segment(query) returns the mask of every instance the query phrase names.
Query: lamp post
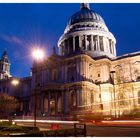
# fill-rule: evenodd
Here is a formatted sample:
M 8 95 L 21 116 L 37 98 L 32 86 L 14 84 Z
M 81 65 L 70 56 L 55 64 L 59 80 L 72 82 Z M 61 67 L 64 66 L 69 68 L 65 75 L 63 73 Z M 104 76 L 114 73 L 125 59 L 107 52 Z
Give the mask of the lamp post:
M 14 78 L 13 80 L 12 78 L 11 84 L 12 86 L 17 87 L 19 84 L 20 83 L 18 79 Z M 14 118 L 16 115 L 16 113 L 14 113 Z
M 38 76 L 38 66 L 39 62 L 41 62 L 43 60 L 44 56 L 44 51 L 42 49 L 36 48 L 37 49 L 33 50 L 32 55 L 35 61 L 36 65 L 36 73 Z M 37 114 L 36 116 L 36 110 L 37 106 L 36 105 L 37 91 L 36 92 L 38 85 L 39 87 L 39 83 L 35 85 L 35 98 L 34 102 L 35 100 L 34 111 L 34 127 L 36 127 L 36 118 Z M 39 81 L 38 80 L 36 75 L 36 79 L 35 82 Z

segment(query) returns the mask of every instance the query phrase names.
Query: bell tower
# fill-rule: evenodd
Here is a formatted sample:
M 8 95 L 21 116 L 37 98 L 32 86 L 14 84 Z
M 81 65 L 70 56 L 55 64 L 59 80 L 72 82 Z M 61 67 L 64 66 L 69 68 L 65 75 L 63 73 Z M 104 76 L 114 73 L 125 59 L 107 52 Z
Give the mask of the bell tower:
M 11 78 L 10 71 L 10 62 L 8 58 L 7 51 L 3 51 L 5 52 L 3 53 L 0 61 L 0 80 L 9 78 L 10 76 Z

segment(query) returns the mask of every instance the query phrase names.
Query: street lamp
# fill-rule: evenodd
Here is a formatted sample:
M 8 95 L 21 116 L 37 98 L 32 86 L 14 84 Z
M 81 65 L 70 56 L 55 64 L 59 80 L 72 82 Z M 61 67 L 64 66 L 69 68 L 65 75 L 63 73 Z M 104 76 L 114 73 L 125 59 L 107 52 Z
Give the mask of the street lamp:
M 43 50 L 39 48 L 35 49 L 34 49 L 32 53 L 33 58 L 38 62 L 39 61 L 43 60 L 45 55 Z
M 43 60 L 45 55 L 43 50 L 38 48 L 34 50 L 33 49 L 32 55 L 37 65 L 40 61 L 42 61 Z M 34 127 L 36 127 L 36 103 L 37 93 L 36 88 L 37 88 L 35 85 L 35 100 L 34 113 Z M 38 74 L 38 66 L 36 65 L 37 66 L 36 69 L 36 74 Z M 36 76 L 36 81 L 38 81 L 37 77 Z M 39 84 L 36 85 L 39 86 Z
M 12 78 L 11 85 L 14 86 L 16 91 L 13 92 L 17 93 L 17 89 L 16 88 L 19 84 L 20 83 L 19 80 L 14 78 L 13 80 Z M 14 118 L 16 115 L 16 113 L 14 113 Z M 14 123 L 13 121 L 12 124 Z
M 13 79 L 11 82 L 11 83 L 13 86 L 17 86 L 19 84 L 19 80 L 17 79 Z

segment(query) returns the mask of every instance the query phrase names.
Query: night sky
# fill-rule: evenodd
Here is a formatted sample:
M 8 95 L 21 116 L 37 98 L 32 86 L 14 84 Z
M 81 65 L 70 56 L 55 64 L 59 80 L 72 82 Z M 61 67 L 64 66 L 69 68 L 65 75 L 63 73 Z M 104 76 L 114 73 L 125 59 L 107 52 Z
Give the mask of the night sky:
M 11 72 L 12 76 L 24 77 L 29 75 L 33 60 L 31 56 L 31 50 L 34 45 L 39 45 L 44 47 L 46 51 L 46 55 L 48 56 L 51 54 L 53 46 L 57 46 L 57 42 L 59 38 L 63 32 L 67 24 L 70 17 L 81 8 L 79 4 L 0 4 L 0 56 L 6 48 L 11 64 Z M 95 11 L 102 16 L 105 21 L 108 28 L 114 35 L 117 41 L 117 55 L 120 55 L 128 53 L 135 52 L 140 50 L 139 44 L 140 40 L 140 4 L 90 4 L 90 8 Z

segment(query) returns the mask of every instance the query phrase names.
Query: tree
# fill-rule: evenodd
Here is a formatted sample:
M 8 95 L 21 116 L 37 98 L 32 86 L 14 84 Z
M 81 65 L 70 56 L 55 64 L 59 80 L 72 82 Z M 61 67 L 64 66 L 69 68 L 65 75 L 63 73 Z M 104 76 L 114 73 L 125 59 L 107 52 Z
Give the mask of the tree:
M 19 108 L 19 104 L 18 100 L 14 97 L 4 93 L 0 93 L 0 116 L 2 117 L 6 116 L 10 116 L 11 114 L 17 112 L 15 111 Z

